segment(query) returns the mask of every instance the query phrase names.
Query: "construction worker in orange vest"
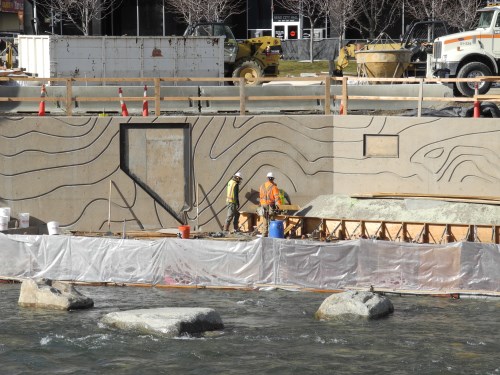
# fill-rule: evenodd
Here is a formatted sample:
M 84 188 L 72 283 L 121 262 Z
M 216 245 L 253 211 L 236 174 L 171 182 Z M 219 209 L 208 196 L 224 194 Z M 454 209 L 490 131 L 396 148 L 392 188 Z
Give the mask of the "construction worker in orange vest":
M 279 189 L 274 181 L 274 176 L 272 172 L 267 173 L 267 181 L 260 186 L 260 207 L 259 214 L 262 220 L 262 228 L 263 228 L 261 232 L 264 237 L 268 235 L 268 229 L 269 221 L 274 220 L 277 211 L 282 202 L 281 202 Z
M 231 179 L 227 184 L 227 192 L 226 196 L 227 210 L 227 216 L 223 231 L 229 231 L 229 226 L 232 220 L 233 223 L 234 231 L 237 232 L 239 231 L 239 193 L 239 184 L 242 180 L 242 176 L 240 172 L 236 172 Z

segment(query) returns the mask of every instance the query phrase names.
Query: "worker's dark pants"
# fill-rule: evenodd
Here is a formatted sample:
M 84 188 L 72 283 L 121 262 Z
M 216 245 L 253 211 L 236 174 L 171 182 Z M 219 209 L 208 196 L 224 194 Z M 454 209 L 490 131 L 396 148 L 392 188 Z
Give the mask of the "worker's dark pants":
M 236 231 L 239 227 L 239 218 L 240 214 L 235 203 L 228 203 L 227 208 L 227 213 L 226 224 L 229 225 L 233 220 L 233 226 Z
M 263 209 L 261 212 L 264 214 L 260 216 L 262 221 L 260 233 L 265 237 L 268 235 L 269 222 L 275 219 L 276 213 L 275 206 L 263 205 L 261 206 Z

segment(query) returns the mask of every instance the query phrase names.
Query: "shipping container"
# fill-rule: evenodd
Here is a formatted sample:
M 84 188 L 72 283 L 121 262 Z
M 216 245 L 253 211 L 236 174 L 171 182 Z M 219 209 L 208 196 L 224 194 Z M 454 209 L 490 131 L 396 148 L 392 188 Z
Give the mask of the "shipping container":
M 41 78 L 100 78 L 143 77 L 147 78 L 158 77 L 224 77 L 224 48 L 223 37 L 140 37 L 118 36 L 66 36 L 52 35 L 48 36 L 30 35 L 20 35 L 18 39 L 19 67 L 23 68 L 29 73 Z

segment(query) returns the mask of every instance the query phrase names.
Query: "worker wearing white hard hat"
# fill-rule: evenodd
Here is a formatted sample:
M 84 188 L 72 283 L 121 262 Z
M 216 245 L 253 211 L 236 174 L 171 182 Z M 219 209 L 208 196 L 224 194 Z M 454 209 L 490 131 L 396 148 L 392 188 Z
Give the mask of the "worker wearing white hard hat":
M 280 193 L 276 183 L 274 181 L 275 178 L 273 172 L 268 172 L 266 176 L 268 180 L 260 186 L 260 206 L 258 211 L 262 221 L 261 228 L 261 232 L 263 236 L 267 236 L 268 230 L 269 221 L 274 220 L 277 211 L 279 207 L 282 203 L 280 197 Z
M 227 215 L 223 231 L 229 231 L 229 227 L 232 221 L 233 223 L 234 231 L 237 232 L 239 231 L 239 184 L 242 179 L 242 174 L 238 170 L 232 177 L 227 184 L 226 195 Z

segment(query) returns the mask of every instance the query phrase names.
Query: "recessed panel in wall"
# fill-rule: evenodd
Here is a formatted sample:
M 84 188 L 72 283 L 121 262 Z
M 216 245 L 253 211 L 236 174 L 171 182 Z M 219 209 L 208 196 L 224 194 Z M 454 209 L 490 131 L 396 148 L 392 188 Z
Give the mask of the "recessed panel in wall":
M 399 157 L 399 135 L 380 135 L 376 134 L 374 135 L 364 134 L 364 157 Z
M 126 173 L 163 207 L 180 219 L 184 210 L 190 207 L 191 201 L 191 180 L 190 175 L 191 165 L 189 124 L 120 124 L 120 167 Z

